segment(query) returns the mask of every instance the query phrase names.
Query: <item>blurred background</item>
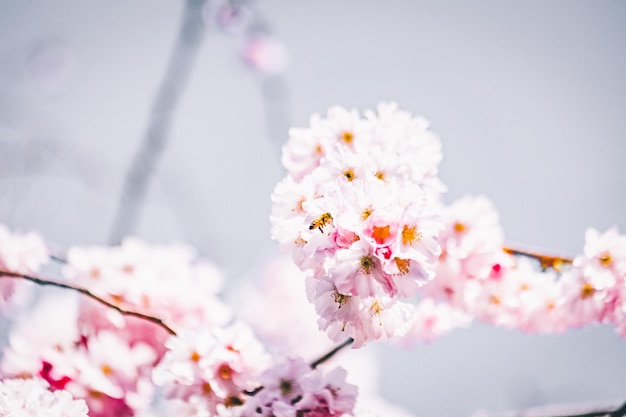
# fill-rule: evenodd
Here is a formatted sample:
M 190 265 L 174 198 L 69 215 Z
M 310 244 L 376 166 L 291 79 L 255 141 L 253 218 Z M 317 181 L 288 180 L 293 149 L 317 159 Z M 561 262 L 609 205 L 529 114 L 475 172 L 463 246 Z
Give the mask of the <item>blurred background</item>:
M 194 244 L 201 255 L 217 262 L 227 274 L 231 292 L 244 280 L 254 278 L 260 265 L 279 252 L 269 235 L 270 193 L 284 174 L 279 158 L 289 126 L 306 126 L 311 113 L 324 112 L 331 105 L 372 109 L 379 100 L 396 100 L 402 108 L 427 117 L 443 141 L 444 155 L 440 175 L 449 188 L 447 202 L 466 194 L 487 194 L 498 208 L 510 244 L 570 255 L 580 252 L 587 226 L 604 230 L 614 224 L 626 233 L 626 2 L 618 0 L 523 1 L 392 1 L 354 0 L 305 2 L 269 0 L 238 3 L 188 1 L 194 7 L 185 13 L 185 2 L 154 1 L 0 0 L 0 221 L 14 230 L 37 231 L 61 250 L 75 244 L 106 244 L 129 232 L 154 242 Z M 497 411 L 556 403 L 625 400 L 626 394 L 626 343 L 606 327 L 587 328 L 551 336 L 532 335 L 475 324 L 431 344 L 408 349 L 375 346 L 381 357 L 380 386 L 385 397 L 422 417 L 467 416 L 479 409 Z M 157 147 L 138 159 L 151 126 L 163 134 Z M 139 189 L 125 188 L 129 171 L 148 181 L 143 204 Z M 134 206 L 137 222 L 119 223 L 118 216 Z M 150 169 L 141 166 L 146 158 L 155 163 Z M 172 89 L 163 88 L 169 76 Z M 182 23 L 188 30 L 179 37 Z

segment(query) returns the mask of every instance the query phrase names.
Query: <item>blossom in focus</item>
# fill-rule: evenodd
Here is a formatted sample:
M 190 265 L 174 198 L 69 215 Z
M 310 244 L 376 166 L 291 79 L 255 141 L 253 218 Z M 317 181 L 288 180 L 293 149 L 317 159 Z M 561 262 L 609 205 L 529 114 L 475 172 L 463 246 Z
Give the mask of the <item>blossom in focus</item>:
M 309 128 L 291 129 L 289 140 L 283 149 L 283 163 L 290 173 L 276 188 L 272 197 L 272 235 L 292 257 L 298 266 L 317 282 L 308 283 L 309 299 L 313 302 L 320 317 L 318 323 L 336 342 L 352 336 L 355 348 L 371 340 L 382 340 L 406 334 L 414 306 L 402 300 L 416 295 L 420 287 L 434 277 L 436 263 L 441 251 L 437 238 L 442 225 L 437 212 L 439 196 L 445 188 L 437 178 L 438 166 L 441 159 L 441 146 L 438 138 L 429 130 L 426 121 L 399 110 L 394 103 L 381 103 L 376 112 L 367 112 L 363 118 L 355 111 L 332 106 L 325 118 L 313 115 Z
M 69 392 L 63 390 L 59 390 L 52 392 L 48 390 L 48 384 L 44 381 L 40 379 L 16 379 L 7 379 L 0 381 L 0 416 L 28 417 L 86 417 L 88 412 L 87 406 L 83 400 L 74 400 L 72 396 Z

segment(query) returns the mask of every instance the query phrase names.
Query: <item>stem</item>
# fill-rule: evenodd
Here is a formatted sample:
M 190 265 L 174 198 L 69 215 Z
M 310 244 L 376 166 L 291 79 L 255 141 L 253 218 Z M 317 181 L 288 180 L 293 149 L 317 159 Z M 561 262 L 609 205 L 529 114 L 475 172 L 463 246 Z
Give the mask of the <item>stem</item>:
M 311 368 L 315 369 L 318 366 L 331 358 L 337 353 L 344 348 L 351 345 L 354 341 L 351 337 L 341 344 L 337 346 L 331 350 L 327 353 L 317 359 L 310 364 Z
M 133 232 L 142 206 L 145 199 L 149 182 L 168 139 L 175 108 L 179 102 L 183 88 L 187 83 L 204 31 L 202 16 L 202 10 L 205 0 L 186 0 L 182 21 L 176 41 L 171 52 L 165 74 L 153 103 L 148 126 L 141 145 L 134 157 L 126 174 L 111 232 L 110 243 L 118 243 L 124 235 Z
M 51 280 L 36 277 L 19 273 L 2 270 L 0 270 L 0 278 L 13 278 L 22 279 L 44 286 L 51 286 L 75 291 L 84 295 L 104 305 L 105 306 L 115 310 L 124 315 L 135 317 L 151 322 L 163 328 L 171 335 L 176 335 L 175 331 L 165 323 L 162 319 L 141 313 L 123 309 L 100 297 L 94 294 L 87 289 Z
M 354 340 L 350 338 L 345 341 L 328 352 L 310 364 L 310 368 L 314 369 L 321 364 L 328 360 L 338 352 L 344 348 L 352 344 Z M 243 393 L 249 396 L 253 396 L 264 389 L 264 386 L 260 386 L 250 391 L 244 391 Z
M 543 269 L 552 268 L 560 272 L 564 264 L 573 264 L 573 258 L 545 254 L 532 251 L 524 250 L 516 248 L 507 247 L 503 247 L 504 252 L 514 255 L 529 257 L 535 259 L 539 261 Z

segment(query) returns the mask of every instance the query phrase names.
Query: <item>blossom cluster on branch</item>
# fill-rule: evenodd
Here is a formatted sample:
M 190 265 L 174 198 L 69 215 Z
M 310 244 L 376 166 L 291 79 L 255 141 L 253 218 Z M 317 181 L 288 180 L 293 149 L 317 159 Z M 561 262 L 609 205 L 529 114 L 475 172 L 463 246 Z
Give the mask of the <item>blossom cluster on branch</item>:
M 13 233 L 0 224 L 0 310 L 15 318 L 0 360 L 0 415 L 30 416 L 39 415 L 82 417 L 89 411 L 90 417 L 150 417 L 158 415 L 272 417 L 399 417 L 408 415 L 378 398 L 371 357 L 353 366 L 344 358 L 349 372 L 369 374 L 355 380 L 342 368 L 331 368 L 325 362 L 345 346 L 360 347 L 373 340 L 407 344 L 432 340 L 456 327 L 468 325 L 474 319 L 529 332 L 556 332 L 593 323 L 611 323 L 620 335 L 626 336 L 626 238 L 615 227 L 603 233 L 589 228 L 582 253 L 572 259 L 507 247 L 497 211 L 485 196 L 466 197 L 446 205 L 441 198 L 446 188 L 438 176 L 442 145 L 425 120 L 398 109 L 395 103 L 383 103 L 362 116 L 356 111 L 333 106 L 325 117 L 313 116 L 309 127 L 293 129 L 283 151 L 283 162 L 289 173 L 272 194 L 271 234 L 298 265 L 279 260 L 268 266 L 262 288 L 241 292 L 237 311 L 221 298 L 224 276 L 212 262 L 198 259 L 193 248 L 183 245 L 152 245 L 132 237 L 115 246 L 70 247 L 65 260 L 53 255 L 39 235 Z M 29 305 L 30 282 L 76 291 L 62 296 L 39 294 L 36 306 Z M 44 278 L 41 271 L 54 271 L 51 260 L 57 261 L 58 280 Z M 324 349 L 331 351 L 315 360 L 311 360 Z M 341 344 L 332 349 L 328 339 Z
M 430 340 L 475 318 L 506 327 L 516 327 L 531 332 L 559 332 L 571 327 L 600 322 L 613 324 L 622 335 L 626 321 L 626 238 L 614 228 L 602 234 L 592 228 L 587 232 L 584 253 L 573 260 L 543 255 L 536 257 L 539 263 L 515 256 L 516 252 L 505 247 L 504 236 L 497 212 L 485 197 L 466 197 L 446 206 L 441 198 L 445 188 L 437 176 L 442 145 L 425 120 L 398 109 L 396 103 L 380 103 L 376 111 L 366 111 L 363 117 L 356 111 L 333 106 L 324 117 L 313 115 L 309 127 L 293 129 L 283 151 L 283 162 L 289 173 L 276 187 L 272 196 L 272 235 L 307 275 L 309 296 L 319 315 L 318 324 L 337 342 L 352 336 L 356 348 L 371 340 L 396 340 L 405 344 L 415 340 Z
M 191 247 L 180 245 L 150 245 L 137 239 L 126 239 L 117 247 L 71 247 L 60 269 L 63 280 L 53 281 L 37 277 L 41 259 L 49 260 L 49 252 L 42 240 L 34 235 L 13 234 L 6 230 L 0 252 L 0 286 L 10 300 L 18 287 L 33 291 L 26 281 L 31 281 L 87 291 L 92 297 L 76 298 L 74 293 L 41 298 L 35 306 L 22 309 L 9 335 L 8 345 L 3 348 L 0 369 L 2 379 L 8 381 L 36 381 L 27 386 L 49 387 L 60 398 L 80 398 L 83 412 L 89 407 L 90 417 L 161 415 L 150 406 L 158 397 L 159 407 L 179 416 L 228 416 L 313 415 L 349 415 L 355 407 L 357 387 L 345 381 L 345 370 L 322 368 L 314 369 L 295 352 L 273 354 L 257 338 L 250 326 L 239 320 L 233 320 L 234 312 L 220 297 L 223 275 L 211 262 L 197 260 Z M 30 390 L 25 388 L 21 396 L 6 405 L 8 410 L 21 400 L 28 409 L 38 410 Z M 49 406 L 52 400 L 39 395 L 39 408 Z M 2 308 L 20 308 L 14 303 L 4 303 Z M 25 410 L 24 416 L 35 415 Z

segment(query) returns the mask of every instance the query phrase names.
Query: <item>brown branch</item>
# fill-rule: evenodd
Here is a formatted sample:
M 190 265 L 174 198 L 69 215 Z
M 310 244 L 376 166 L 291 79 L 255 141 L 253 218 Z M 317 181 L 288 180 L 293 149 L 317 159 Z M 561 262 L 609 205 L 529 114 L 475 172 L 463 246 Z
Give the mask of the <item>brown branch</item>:
M 328 360 L 338 352 L 344 348 L 352 344 L 354 340 L 350 338 L 345 341 L 342 344 L 338 345 L 328 352 L 311 363 L 310 366 L 313 370 L 314 369 L 321 364 Z M 243 391 L 243 394 L 250 396 L 255 396 L 256 394 L 264 389 L 264 386 L 260 386 L 250 391 Z
M 535 259 L 539 261 L 543 269 L 552 268 L 560 272 L 564 264 L 573 264 L 573 258 L 553 255 L 550 255 L 537 252 L 508 247 L 503 247 L 503 251 L 512 255 L 523 256 Z
M 314 361 L 310 364 L 311 368 L 315 369 L 318 366 L 331 358 L 337 353 L 344 348 L 351 345 L 354 341 L 351 337 L 341 344 L 337 346 L 325 354 Z
M 161 319 L 156 317 L 133 311 L 123 309 L 116 305 L 94 294 L 87 289 L 51 280 L 41 278 L 19 273 L 2 270 L 0 270 L 0 278 L 13 278 L 22 279 L 44 286 L 51 286 L 75 291 L 84 295 L 124 315 L 134 317 L 151 322 L 163 328 L 171 335 L 176 335 L 176 332 Z

